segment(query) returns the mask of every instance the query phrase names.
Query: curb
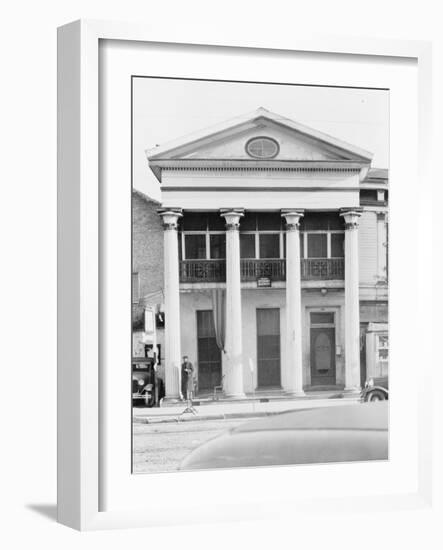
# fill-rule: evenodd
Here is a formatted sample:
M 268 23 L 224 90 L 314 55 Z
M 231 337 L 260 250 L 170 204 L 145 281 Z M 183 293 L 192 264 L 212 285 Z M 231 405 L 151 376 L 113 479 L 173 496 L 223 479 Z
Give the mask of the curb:
M 295 396 L 277 397 L 257 397 L 249 399 L 221 399 L 216 401 L 203 399 L 193 399 L 193 405 L 196 406 L 203 407 L 207 405 L 223 405 L 235 403 L 236 404 L 249 404 L 253 402 L 258 404 L 262 403 L 279 402 L 306 401 L 332 399 L 355 399 L 357 394 L 350 392 L 340 391 L 335 393 L 331 393 L 327 395 L 315 394 L 311 395 L 307 394 L 303 396 L 293 397 Z M 180 408 L 185 406 L 186 401 L 177 401 L 169 404 L 163 408 Z M 357 395 L 361 395 L 359 391 Z
M 264 411 L 253 411 L 237 412 L 215 413 L 205 414 L 204 411 L 205 406 L 200 406 L 203 410 L 195 416 L 191 413 L 180 413 L 176 414 L 170 412 L 163 415 L 146 416 L 142 415 L 140 416 L 134 415 L 132 420 L 133 424 L 153 424 L 174 423 L 198 421 L 215 420 L 244 419 L 251 419 L 269 416 L 284 412 L 291 409 Z M 324 399 L 342 399 L 346 401 L 350 399 L 357 401 L 357 398 L 351 394 L 338 394 Z M 309 398 L 301 398 L 300 400 L 306 402 L 306 407 L 309 408 L 309 401 L 313 400 L 313 396 Z
M 222 413 L 202 415 L 198 414 L 193 416 L 191 413 L 185 413 L 185 415 L 175 415 L 165 418 L 161 418 L 137 416 L 133 416 L 133 424 L 151 424 L 176 423 L 209 420 L 223 420 L 249 418 L 251 419 L 273 415 L 283 411 L 258 411 L 254 413 L 249 412 L 245 413 Z

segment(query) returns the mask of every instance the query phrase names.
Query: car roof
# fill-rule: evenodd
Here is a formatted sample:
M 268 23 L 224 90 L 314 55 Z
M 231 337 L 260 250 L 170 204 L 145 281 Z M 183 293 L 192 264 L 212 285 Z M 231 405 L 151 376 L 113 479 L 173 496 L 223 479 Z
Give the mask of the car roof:
M 373 403 L 362 403 L 354 405 L 335 405 L 327 407 L 296 410 L 279 414 L 259 420 L 248 422 L 211 439 L 193 450 L 180 464 L 181 470 L 285 465 L 377 460 L 387 460 L 389 455 L 388 416 L 388 401 Z
M 388 424 L 386 411 L 388 402 L 383 402 L 335 406 L 294 410 L 277 414 L 254 421 L 247 422 L 231 430 L 232 434 L 243 432 L 252 432 L 272 430 L 303 430 L 324 429 L 347 430 L 387 430 Z

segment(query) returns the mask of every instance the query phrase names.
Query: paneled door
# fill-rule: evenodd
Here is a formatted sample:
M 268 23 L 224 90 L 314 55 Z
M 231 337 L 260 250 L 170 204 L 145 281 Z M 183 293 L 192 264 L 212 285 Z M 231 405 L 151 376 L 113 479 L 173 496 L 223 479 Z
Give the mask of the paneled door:
M 335 328 L 331 327 L 311 327 L 311 336 L 310 340 L 311 346 L 311 352 L 310 356 L 311 362 L 311 386 L 326 385 L 336 385 L 335 352 Z
M 257 382 L 258 388 L 280 387 L 281 383 L 280 368 L 280 309 L 257 309 Z
M 198 350 L 198 387 L 199 391 L 213 391 L 213 387 L 221 385 L 221 352 L 217 345 L 215 331 L 213 315 L 212 310 L 202 310 L 197 312 L 197 328 Z

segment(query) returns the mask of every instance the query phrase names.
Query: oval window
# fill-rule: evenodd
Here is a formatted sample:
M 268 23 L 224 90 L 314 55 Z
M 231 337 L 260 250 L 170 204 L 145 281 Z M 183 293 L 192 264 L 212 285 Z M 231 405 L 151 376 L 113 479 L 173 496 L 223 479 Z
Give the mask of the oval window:
M 258 158 L 267 159 L 275 157 L 279 151 L 279 145 L 274 139 L 266 137 L 256 137 L 248 141 L 246 145 L 246 151 L 251 157 Z

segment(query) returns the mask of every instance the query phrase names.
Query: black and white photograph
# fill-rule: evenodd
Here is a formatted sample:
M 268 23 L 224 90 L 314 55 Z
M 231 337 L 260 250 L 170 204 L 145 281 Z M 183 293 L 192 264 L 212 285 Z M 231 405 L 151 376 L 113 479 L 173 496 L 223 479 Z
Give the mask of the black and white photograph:
M 388 460 L 389 349 L 388 291 L 389 90 L 265 83 L 142 77 L 132 78 L 132 336 L 133 474 L 190 470 L 378 460 Z
M 443 250 L 440 235 L 442 197 L 440 147 L 443 137 L 443 43 L 437 2 L 402 5 L 376 0 L 370 4 L 346 0 L 307 2 L 227 0 L 218 5 L 202 1 L 114 2 L 99 0 L 32 3 L 26 0 L 6 5 L 3 28 L 5 85 L 1 87 L 4 139 L 2 233 L 3 386 L 2 547 L 68 550 L 148 546 L 153 549 L 287 549 L 365 550 L 372 547 L 441 549 L 443 408 L 441 359 Z

